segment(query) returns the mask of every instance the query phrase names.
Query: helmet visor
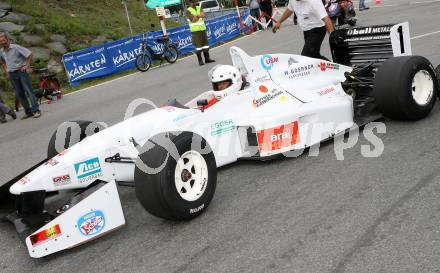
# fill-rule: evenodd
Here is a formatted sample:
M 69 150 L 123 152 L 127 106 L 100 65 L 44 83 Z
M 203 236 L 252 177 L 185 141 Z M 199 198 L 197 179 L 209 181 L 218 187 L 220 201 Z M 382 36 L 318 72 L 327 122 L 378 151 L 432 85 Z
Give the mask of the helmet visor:
M 217 82 L 213 82 L 213 90 L 216 91 L 222 91 L 226 89 L 227 88 L 232 85 L 232 80 L 230 79 L 228 79 L 223 81 Z

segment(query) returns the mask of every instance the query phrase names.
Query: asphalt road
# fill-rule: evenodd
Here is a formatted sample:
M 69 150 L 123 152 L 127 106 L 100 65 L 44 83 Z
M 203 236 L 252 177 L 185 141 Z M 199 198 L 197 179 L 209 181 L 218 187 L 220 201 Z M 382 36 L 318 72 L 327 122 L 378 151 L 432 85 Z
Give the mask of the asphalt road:
M 361 153 L 361 146 L 370 143 L 361 135 L 355 147 L 344 151 L 344 161 L 336 160 L 333 142 L 328 142 L 320 147 L 319 156 L 311 157 L 306 154 L 295 159 L 283 159 L 267 162 L 241 162 L 220 169 L 216 194 L 208 210 L 200 217 L 190 222 L 176 223 L 158 219 L 145 212 L 137 201 L 133 189 L 120 187 L 120 193 L 128 224 L 125 228 L 82 246 L 40 259 L 29 259 L 25 246 L 19 241 L 12 226 L 0 222 L 0 272 L 302 272 L 357 272 L 440 272 L 440 140 L 439 135 L 440 105 L 436 105 L 430 117 L 415 123 L 386 120 L 386 134 L 378 134 L 385 145 L 384 153 L 378 158 L 364 158 Z M 58 124 L 66 120 L 82 119 L 103 121 L 111 125 L 121 120 L 130 101 L 140 97 L 148 98 L 159 104 L 174 96 L 183 102 L 210 88 L 206 71 L 214 65 L 197 66 L 194 56 L 172 65 L 133 75 L 67 96 L 61 101 L 51 105 L 43 105 L 43 117 L 37 120 L 15 121 L 0 126 L 0 178 L 4 181 L 14 176 L 45 156 L 49 137 Z M 360 24 L 365 25 L 409 21 L 412 35 L 413 54 L 427 56 L 435 66 L 440 62 L 440 20 L 438 16 L 440 1 L 382 0 L 382 7 L 359 13 Z M 228 53 L 229 46 L 234 45 L 242 48 L 251 55 L 271 52 L 298 53 L 302 46 L 301 31 L 289 22 L 275 36 L 267 30 L 212 50 L 212 56 L 220 63 L 231 63 Z M 323 53 L 330 56 L 326 44 Z

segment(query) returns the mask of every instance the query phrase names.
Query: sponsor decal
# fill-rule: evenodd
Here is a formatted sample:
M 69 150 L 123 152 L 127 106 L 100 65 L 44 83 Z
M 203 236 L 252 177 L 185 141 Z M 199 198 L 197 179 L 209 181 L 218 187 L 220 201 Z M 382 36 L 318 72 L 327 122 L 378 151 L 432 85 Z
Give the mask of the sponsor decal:
M 173 122 L 177 122 L 187 118 L 188 117 L 192 116 L 193 115 L 197 113 L 191 113 L 189 114 L 183 114 L 179 115 L 173 119 Z
M 269 76 L 267 75 L 263 75 L 265 76 L 258 77 L 253 81 L 258 84 L 259 84 L 263 83 L 267 81 L 269 81 Z
M 289 57 L 288 62 L 288 67 L 289 67 L 294 64 L 298 63 L 299 62 L 294 59 L 295 58 Z
M 113 64 L 117 67 L 119 67 L 131 62 L 133 62 L 141 52 L 141 50 L 140 48 L 136 48 L 138 49 L 131 50 L 127 52 L 122 51 L 119 49 L 117 55 L 112 57 Z
M 223 25 L 219 27 L 214 30 L 214 35 L 216 39 L 218 39 L 223 36 L 226 35 L 226 27 L 227 26 Z
M 355 37 L 344 39 L 344 42 L 359 41 L 377 40 L 390 39 L 390 35 L 381 35 L 379 36 L 371 36 Z
M 259 146 L 260 152 L 266 152 L 278 150 L 291 146 L 299 142 L 298 121 L 293 122 L 276 127 L 268 129 L 257 131 L 257 138 Z
M 263 93 L 267 93 L 268 91 L 267 87 L 263 85 L 259 86 L 259 91 Z
M 325 72 L 327 69 L 334 70 L 339 70 L 340 66 L 338 64 L 330 63 L 321 62 L 318 66 L 319 67 L 321 71 Z
M 229 120 L 225 120 L 217 122 L 213 124 L 211 124 L 211 135 L 214 136 L 218 136 L 231 131 L 235 129 L 235 125 L 232 119 L 227 119 Z
M 30 236 L 30 240 L 33 247 L 34 246 L 38 244 L 44 243 L 48 241 L 58 237 L 62 234 L 59 224 L 56 224 L 56 225 L 37 233 Z
M 103 47 L 98 50 L 95 51 L 95 56 L 92 57 L 96 58 L 92 60 L 86 64 L 77 65 L 74 61 L 73 63 L 73 67 L 68 71 L 69 78 L 71 81 L 78 80 L 82 78 L 87 75 L 94 73 L 107 68 L 107 61 L 106 57 L 102 52 L 99 57 L 98 53 L 104 51 L 104 47 Z M 77 56 L 78 59 L 81 56 Z
M 79 183 L 83 183 L 89 181 L 94 180 L 103 175 L 102 172 L 98 157 L 96 157 L 82 162 L 76 163 L 74 166 Z
M 200 211 L 204 208 L 204 204 L 200 205 L 200 206 L 196 208 L 190 209 L 190 214 L 192 214 Z
M 298 66 L 299 67 L 292 68 L 284 71 L 284 75 L 289 79 L 293 79 L 302 77 L 307 76 L 311 74 L 311 71 L 314 67 L 313 63 L 308 65 Z
M 330 87 L 328 87 L 320 90 L 318 93 L 320 96 L 323 96 L 333 92 L 337 90 L 332 86 Z
M 81 234 L 85 236 L 90 236 L 95 235 L 102 231 L 105 225 L 105 218 L 103 212 L 99 210 L 98 210 L 86 214 L 78 219 L 77 224 L 77 226 Z
M 226 30 L 228 34 L 232 34 L 237 28 L 237 24 L 234 20 L 231 24 L 227 24 L 226 26 Z
M 369 34 L 386 33 L 391 31 L 392 26 L 379 26 L 377 27 L 371 27 L 359 28 L 351 29 L 347 30 L 347 35 L 364 35 Z
M 253 107 L 255 108 L 259 107 L 276 98 L 283 94 L 283 92 L 282 91 L 275 88 L 276 89 L 273 89 L 265 95 L 263 97 L 256 99 L 253 100 Z
M 71 183 L 70 175 L 68 174 L 65 175 L 57 177 L 54 177 L 52 180 L 55 187 L 60 186 L 67 185 Z
M 49 165 L 54 166 L 58 164 L 59 162 L 55 159 L 49 159 L 45 164 L 45 165 Z
M 29 181 L 30 183 L 30 179 L 26 176 L 23 177 L 19 180 L 17 182 L 22 185 L 24 185 L 28 183 Z
M 278 62 L 279 60 L 279 58 L 278 57 L 274 57 L 268 54 L 266 54 L 262 56 L 260 60 L 261 65 L 264 70 L 271 70 L 273 68 L 274 64 Z

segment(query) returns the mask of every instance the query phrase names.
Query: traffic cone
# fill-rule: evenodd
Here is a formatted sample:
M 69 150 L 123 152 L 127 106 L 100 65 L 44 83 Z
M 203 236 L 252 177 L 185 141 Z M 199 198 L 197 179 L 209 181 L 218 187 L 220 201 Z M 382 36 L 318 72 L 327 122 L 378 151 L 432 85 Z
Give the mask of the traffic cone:
M 375 4 L 377 5 L 381 5 L 381 0 L 375 0 Z

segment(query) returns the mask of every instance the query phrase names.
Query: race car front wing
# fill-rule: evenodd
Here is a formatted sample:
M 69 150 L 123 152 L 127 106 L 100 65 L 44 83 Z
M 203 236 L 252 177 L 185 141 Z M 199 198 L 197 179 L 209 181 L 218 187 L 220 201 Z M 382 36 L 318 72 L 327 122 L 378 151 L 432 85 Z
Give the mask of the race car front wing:
M 102 236 L 107 233 L 125 225 L 125 219 L 117 189 L 116 182 L 114 180 L 109 183 L 98 181 L 95 185 L 76 195 L 68 202 L 64 204 L 56 210 L 52 212 L 45 211 L 41 214 L 28 215 L 15 212 L 7 217 L 15 226 L 21 238 L 24 239 L 30 256 L 35 258 L 39 258 L 62 250 L 71 248 Z M 28 231 L 37 223 L 44 221 L 44 225 L 32 232 Z

